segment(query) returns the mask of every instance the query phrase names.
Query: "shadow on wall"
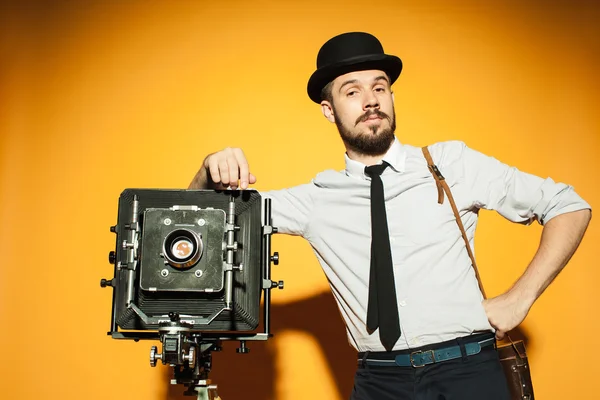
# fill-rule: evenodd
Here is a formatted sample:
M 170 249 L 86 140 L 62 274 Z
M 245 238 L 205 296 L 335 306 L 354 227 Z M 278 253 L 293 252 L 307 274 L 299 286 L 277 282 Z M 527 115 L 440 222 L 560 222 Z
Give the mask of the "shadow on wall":
M 333 297 L 328 291 L 324 293 L 298 302 L 281 305 L 272 304 L 272 333 L 276 336 L 279 332 L 292 330 L 305 332 L 312 335 L 318 342 L 341 399 L 349 399 L 352 391 L 356 360 L 356 352 L 348 343 L 344 325 Z M 223 343 L 224 351 L 213 354 L 213 369 L 210 374 L 211 380 L 218 385 L 219 396 L 225 400 L 250 398 L 254 400 L 275 400 L 275 382 L 277 381 L 274 348 L 268 342 L 249 342 L 250 353 L 245 355 L 236 353 L 235 349 L 239 342 Z M 168 387 L 166 400 L 188 400 L 196 398 L 183 395 L 184 385 L 170 385 L 172 368 L 158 364 L 165 372 L 164 384 Z M 528 343 L 526 332 L 521 328 L 511 331 L 510 335 L 513 340 L 523 340 Z M 308 391 L 314 382 L 306 382 Z

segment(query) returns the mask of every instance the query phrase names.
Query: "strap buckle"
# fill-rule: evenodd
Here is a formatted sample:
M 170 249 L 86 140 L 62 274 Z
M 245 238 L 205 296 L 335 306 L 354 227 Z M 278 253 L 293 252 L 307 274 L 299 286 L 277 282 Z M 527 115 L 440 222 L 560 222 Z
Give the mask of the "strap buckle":
M 428 364 L 436 363 L 434 350 L 428 350 L 424 351 L 420 350 L 418 351 L 412 352 L 409 357 L 410 361 L 412 367 L 417 368 L 421 368 Z M 426 353 L 430 353 L 431 362 L 427 362 L 423 359 L 425 354 L 428 354 Z M 414 357 L 416 355 L 420 355 L 421 360 L 421 364 L 416 364 Z
M 438 180 L 442 181 L 445 180 L 444 176 L 443 176 L 438 168 L 435 164 L 430 164 L 429 167 L 430 171 L 434 173 L 437 176 Z

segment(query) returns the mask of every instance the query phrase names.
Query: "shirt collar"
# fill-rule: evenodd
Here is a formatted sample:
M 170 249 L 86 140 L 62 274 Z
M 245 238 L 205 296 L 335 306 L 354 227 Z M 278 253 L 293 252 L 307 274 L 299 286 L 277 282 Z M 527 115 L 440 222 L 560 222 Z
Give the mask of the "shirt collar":
M 398 173 L 406 171 L 405 170 L 406 151 L 403 145 L 395 137 L 394 141 L 384 156 L 382 160 L 390 164 L 392 170 Z M 350 159 L 347 154 L 344 154 L 346 168 L 345 170 L 347 175 L 363 179 L 370 179 L 364 172 L 366 165 L 355 160 Z

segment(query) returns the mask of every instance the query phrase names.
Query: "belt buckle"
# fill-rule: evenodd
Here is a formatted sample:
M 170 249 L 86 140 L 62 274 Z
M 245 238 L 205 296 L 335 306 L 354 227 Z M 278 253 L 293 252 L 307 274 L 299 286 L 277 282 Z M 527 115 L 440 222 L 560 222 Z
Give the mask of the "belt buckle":
M 425 366 L 426 365 L 436 362 L 435 357 L 434 351 L 432 350 L 428 350 L 424 351 L 420 350 L 418 351 L 412 352 L 409 357 L 411 366 L 415 368 L 421 368 Z M 430 363 L 424 363 L 421 365 L 416 365 L 413 356 L 417 354 L 425 354 L 427 353 L 431 353 L 431 358 L 432 362 Z

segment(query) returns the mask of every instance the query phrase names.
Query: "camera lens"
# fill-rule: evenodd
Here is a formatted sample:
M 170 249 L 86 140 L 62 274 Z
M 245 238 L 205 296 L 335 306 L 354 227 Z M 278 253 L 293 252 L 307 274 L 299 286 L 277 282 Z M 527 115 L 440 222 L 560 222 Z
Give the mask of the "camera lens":
M 184 259 L 188 257 L 193 251 L 195 247 L 192 242 L 185 238 L 180 238 L 182 239 L 178 239 L 174 242 L 171 250 L 174 258 L 179 259 Z
M 191 267 L 197 263 L 202 254 L 203 248 L 203 244 L 201 239 L 197 233 L 186 229 L 178 229 L 169 233 L 165 238 L 163 244 L 163 254 L 169 265 L 179 269 L 185 269 Z

